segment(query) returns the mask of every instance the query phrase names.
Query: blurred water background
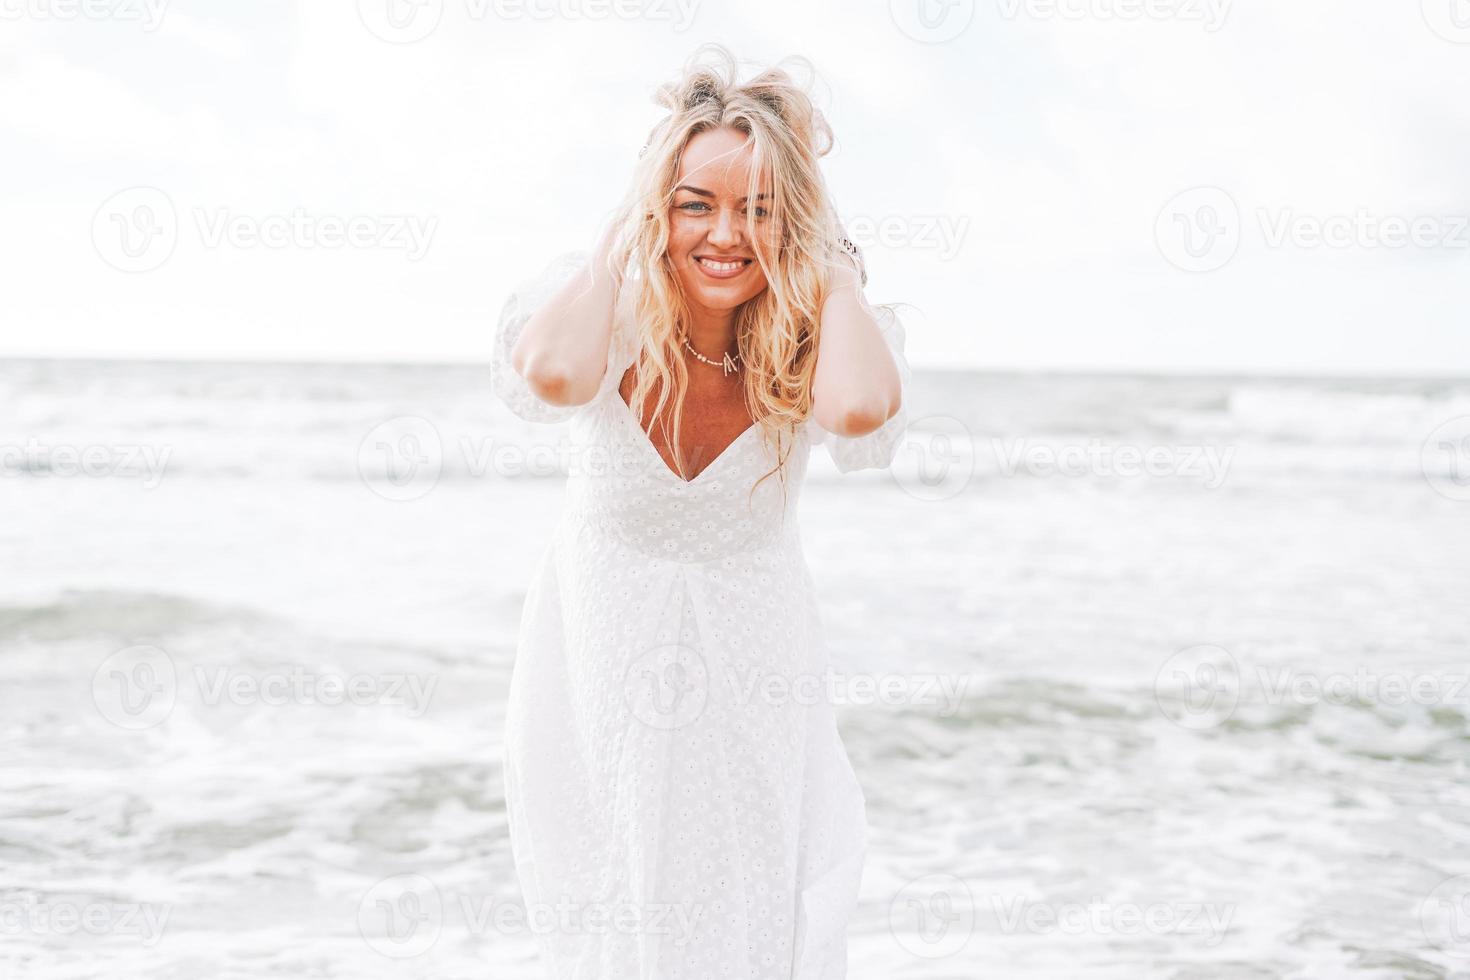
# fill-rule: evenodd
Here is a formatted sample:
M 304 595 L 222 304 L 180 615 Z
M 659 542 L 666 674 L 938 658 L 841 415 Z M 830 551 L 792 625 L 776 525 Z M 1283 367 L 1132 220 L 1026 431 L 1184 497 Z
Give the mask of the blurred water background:
M 886 693 L 843 688 L 844 740 L 867 793 L 873 840 L 851 944 L 853 978 L 1436 977 L 1470 975 L 1470 708 L 1470 381 L 1004 374 L 918 371 L 910 402 L 913 431 L 892 470 L 839 475 L 818 449 L 799 509 L 837 671 L 893 681 Z M 499 770 L 503 705 L 526 582 L 560 510 L 564 430 L 522 424 L 493 399 L 482 368 L 19 361 L 0 361 L 0 974 L 58 978 L 538 977 L 530 931 L 495 914 L 516 904 Z

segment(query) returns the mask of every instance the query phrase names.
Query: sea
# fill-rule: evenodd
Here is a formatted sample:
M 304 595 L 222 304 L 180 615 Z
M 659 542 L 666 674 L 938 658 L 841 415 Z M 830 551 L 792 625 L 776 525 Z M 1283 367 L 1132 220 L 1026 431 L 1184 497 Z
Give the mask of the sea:
M 860 906 L 848 933 L 852 980 L 1082 978 L 1470 978 L 1470 380 L 917 371 L 908 397 L 909 426 L 891 469 L 840 473 L 818 447 L 798 506 L 803 545 L 819 594 L 842 735 L 866 796 L 870 831 Z M 564 427 L 525 424 L 491 395 L 486 367 L 11 360 L 0 362 L 0 969 L 5 978 L 402 978 L 538 980 L 537 919 L 518 907 L 502 787 L 503 711 L 527 581 L 559 517 L 567 460 Z

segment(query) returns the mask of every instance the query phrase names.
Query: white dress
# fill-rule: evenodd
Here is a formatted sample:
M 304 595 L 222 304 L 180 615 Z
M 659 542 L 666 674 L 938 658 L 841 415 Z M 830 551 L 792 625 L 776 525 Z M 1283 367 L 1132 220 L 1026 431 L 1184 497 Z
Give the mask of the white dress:
M 515 414 L 531 422 L 570 422 L 573 447 L 564 513 L 527 589 L 508 698 L 504 776 L 513 860 L 549 978 L 559 980 L 837 980 L 846 976 L 845 927 L 857 901 L 866 841 L 866 805 L 824 693 L 829 660 L 794 515 L 811 445 L 825 443 L 840 471 L 889 465 L 904 424 L 903 410 L 868 436 L 840 439 L 807 422 L 788 458 L 785 501 L 778 474 L 762 482 L 747 506 L 748 489 L 775 461 L 753 425 L 687 483 L 669 469 L 618 392 L 619 381 L 635 355 L 625 307 L 618 307 L 606 376 L 595 399 L 581 407 L 555 407 L 537 399 L 510 366 L 510 351 L 525 321 L 587 258 L 570 252 L 513 293 L 499 317 L 492 360 L 493 389 Z M 909 379 L 900 321 L 877 309 L 906 390 Z

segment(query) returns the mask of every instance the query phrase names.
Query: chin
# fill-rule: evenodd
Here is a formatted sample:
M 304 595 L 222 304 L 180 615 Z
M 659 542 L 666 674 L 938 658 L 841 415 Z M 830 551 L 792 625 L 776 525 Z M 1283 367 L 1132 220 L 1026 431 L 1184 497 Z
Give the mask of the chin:
M 733 311 L 738 309 L 750 300 L 760 295 L 763 290 L 752 291 L 748 290 L 733 291 L 717 290 L 700 290 L 693 293 L 693 299 L 704 309 L 711 311 Z
M 689 258 L 679 270 L 679 278 L 687 296 L 706 309 L 715 310 L 735 309 L 764 291 L 767 285 L 757 266 L 752 266 L 744 273 L 726 283 L 712 280 L 701 272 L 694 258 Z

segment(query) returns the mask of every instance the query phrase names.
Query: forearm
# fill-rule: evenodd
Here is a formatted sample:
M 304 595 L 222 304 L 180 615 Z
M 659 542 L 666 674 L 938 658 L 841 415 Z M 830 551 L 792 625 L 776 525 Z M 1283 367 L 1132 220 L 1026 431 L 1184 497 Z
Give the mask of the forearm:
M 555 405 L 580 405 L 595 396 L 606 370 L 615 298 L 615 284 L 607 266 L 608 236 L 604 235 L 583 269 L 575 275 L 527 321 L 510 355 L 513 369 L 522 376 L 538 398 Z
M 844 268 L 827 297 L 821 311 L 817 361 L 813 381 L 813 414 L 821 428 L 841 436 L 860 436 L 877 429 L 900 409 L 901 385 L 897 366 L 876 321 L 865 307 L 855 272 L 849 275 Z

